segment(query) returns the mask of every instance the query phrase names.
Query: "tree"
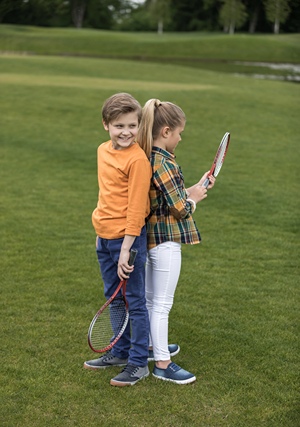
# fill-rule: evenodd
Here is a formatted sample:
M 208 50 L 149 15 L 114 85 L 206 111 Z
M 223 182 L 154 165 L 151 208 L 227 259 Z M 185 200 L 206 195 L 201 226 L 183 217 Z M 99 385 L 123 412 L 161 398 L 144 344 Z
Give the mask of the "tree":
M 71 0 L 71 12 L 72 20 L 76 28 L 82 28 L 85 12 L 87 5 L 88 0 Z
M 223 5 L 220 11 L 219 19 L 221 24 L 222 24 L 225 32 L 229 32 L 229 34 L 234 34 L 236 28 L 240 28 L 245 22 L 247 18 L 247 14 L 245 5 L 239 0 L 222 0 L 224 4 Z
M 157 30 L 158 34 L 162 34 L 163 33 L 164 25 L 165 24 L 169 21 L 170 17 L 170 4 L 171 0 L 151 0 L 150 2 L 149 9 L 150 13 L 155 21 L 157 22 Z
M 249 20 L 248 23 L 248 30 L 251 34 L 255 33 L 258 23 L 258 22 L 261 17 L 263 10 L 263 0 L 245 0 L 245 3 L 248 15 Z
M 148 9 L 144 4 L 130 3 L 129 7 L 123 8 L 119 11 L 117 18 L 114 22 L 112 29 L 118 31 L 122 30 L 127 31 L 156 31 L 156 25 L 151 18 Z
M 13 0 L 15 1 L 9 0 L 1 0 L 0 5 L 0 23 L 1 23 L 4 17 L 10 12 L 20 7 L 22 2 L 20 1 L 22 0 Z
M 220 5 L 221 0 L 203 0 L 203 7 L 204 11 L 203 16 L 205 27 L 203 28 L 209 31 L 213 31 L 215 30 L 219 31 L 219 24 L 218 20 Z
M 106 29 L 112 29 L 115 23 L 119 21 L 122 14 L 129 7 L 127 0 L 89 0 L 86 11 L 86 17 L 84 21 L 85 25 L 90 26 L 93 28 Z
M 281 27 L 284 32 L 300 33 L 300 0 L 290 0 L 289 5 L 291 10 L 289 15 L 287 19 L 284 23 L 282 23 Z
M 289 15 L 290 11 L 289 0 L 265 0 L 264 2 L 265 6 L 266 14 L 268 21 L 273 23 L 274 25 L 274 33 L 278 35 L 280 28 L 280 23 L 284 23 L 287 19 Z

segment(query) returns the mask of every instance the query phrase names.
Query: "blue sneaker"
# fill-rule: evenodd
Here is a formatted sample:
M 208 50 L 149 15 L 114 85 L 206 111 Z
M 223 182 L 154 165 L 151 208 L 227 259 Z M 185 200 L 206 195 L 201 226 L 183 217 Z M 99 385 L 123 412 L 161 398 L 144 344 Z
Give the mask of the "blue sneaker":
M 172 362 L 171 362 L 166 369 L 162 369 L 158 368 L 155 366 L 153 370 L 153 375 L 154 377 L 162 380 L 167 381 L 173 382 L 177 384 L 188 384 L 193 382 L 196 381 L 196 377 L 191 373 L 183 369 L 179 366 Z
M 176 344 L 169 344 L 168 347 L 168 349 L 170 353 L 170 357 L 174 356 L 178 354 L 180 350 L 180 346 Z M 154 354 L 152 348 L 150 351 L 149 349 L 148 361 L 154 361 Z
M 89 369 L 93 370 L 102 369 L 109 367 L 116 366 L 126 366 L 127 362 L 127 359 L 121 359 L 116 357 L 112 355 L 111 351 L 108 351 L 107 353 L 100 357 L 100 358 L 88 361 L 85 361 L 83 365 L 85 369 Z
M 131 386 L 135 384 L 139 381 L 149 376 L 149 371 L 148 366 L 142 367 L 140 367 L 128 364 L 123 370 L 122 372 L 112 379 L 111 378 L 110 384 L 114 386 Z

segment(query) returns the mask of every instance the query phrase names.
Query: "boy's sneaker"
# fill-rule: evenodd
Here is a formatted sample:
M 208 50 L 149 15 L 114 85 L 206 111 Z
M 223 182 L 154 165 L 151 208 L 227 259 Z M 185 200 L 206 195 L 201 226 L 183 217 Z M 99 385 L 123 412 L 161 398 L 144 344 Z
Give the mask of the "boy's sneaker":
M 90 369 L 94 370 L 108 368 L 106 367 L 119 366 L 125 366 L 127 363 L 127 359 L 121 359 L 116 357 L 109 351 L 104 355 L 100 358 L 84 362 L 84 368 L 86 369 Z
M 180 346 L 176 344 L 169 344 L 168 347 L 168 349 L 170 353 L 170 357 L 174 356 L 178 354 L 180 350 Z M 152 349 L 150 350 L 149 348 L 148 362 L 150 361 L 154 361 L 154 354 Z
M 179 366 L 172 362 L 171 362 L 166 369 L 162 369 L 158 368 L 155 366 L 153 370 L 153 376 L 159 379 L 176 383 L 177 384 L 186 384 L 194 382 L 196 378 L 193 374 L 183 369 Z
M 128 364 L 123 370 L 120 374 L 118 374 L 115 378 L 111 379 L 110 384 L 114 386 L 128 386 L 136 384 L 140 380 L 149 376 L 149 371 L 148 366 L 142 367 L 140 367 L 133 365 Z

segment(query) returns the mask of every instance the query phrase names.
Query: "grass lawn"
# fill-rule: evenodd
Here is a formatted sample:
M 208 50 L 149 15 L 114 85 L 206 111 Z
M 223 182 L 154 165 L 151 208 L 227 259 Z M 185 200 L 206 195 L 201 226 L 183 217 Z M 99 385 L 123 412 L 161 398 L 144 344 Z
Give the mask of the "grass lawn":
M 289 76 L 299 74 L 288 70 L 273 70 L 253 64 L 246 66 L 238 62 L 244 61 L 278 63 L 300 63 L 300 34 L 263 35 L 259 34 L 252 35 L 238 33 L 232 36 L 221 33 L 165 33 L 161 35 L 154 33 L 113 32 L 104 30 L 98 30 L 66 28 L 47 28 L 24 26 L 0 25 L 0 52 L 28 52 L 33 54 L 90 56 L 106 58 L 125 59 L 135 59 L 160 63 L 169 63 L 201 69 L 230 73 L 257 74 L 265 74 Z
M 8 427 L 122 426 L 141 427 L 161 426 L 246 427 L 295 427 L 299 419 L 299 102 L 300 89 L 297 84 L 256 80 L 176 65 L 148 63 L 127 60 L 41 56 L 1 55 L 0 60 L 1 108 L 0 112 L 1 242 L 1 352 L 0 381 L 1 425 Z M 92 317 L 102 300 L 102 284 L 94 251 L 94 231 L 91 224 L 91 213 L 97 201 L 96 148 L 107 136 L 101 125 L 100 113 L 103 100 L 116 91 L 129 91 L 142 103 L 153 97 L 178 103 L 187 114 L 187 125 L 176 154 L 189 187 L 209 168 L 217 146 L 225 131 L 231 131 L 231 141 L 226 161 L 214 189 L 195 212 L 195 219 L 200 229 L 203 243 L 194 247 L 183 247 L 183 267 L 170 320 L 169 341 L 180 343 L 181 351 L 173 360 L 198 376 L 191 386 L 178 386 L 149 378 L 133 387 L 121 389 L 109 386 L 109 379 L 118 373 L 117 367 L 99 373 L 82 369 L 83 361 L 95 357 L 87 345 L 87 330 Z

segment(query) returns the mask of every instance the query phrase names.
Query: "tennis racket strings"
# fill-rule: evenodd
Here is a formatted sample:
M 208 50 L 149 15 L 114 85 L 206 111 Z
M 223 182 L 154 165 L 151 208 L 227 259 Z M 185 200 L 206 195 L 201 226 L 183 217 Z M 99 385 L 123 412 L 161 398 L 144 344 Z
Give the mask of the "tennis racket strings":
M 226 132 L 221 141 L 216 154 L 211 168 L 207 176 L 211 175 L 212 174 L 215 178 L 218 175 L 222 167 L 227 151 L 230 140 L 230 133 Z M 207 188 L 209 184 L 209 178 L 206 178 L 203 184 L 204 187 Z
M 226 133 L 226 138 L 224 137 L 220 145 L 217 156 L 215 168 L 214 173 L 215 178 L 219 173 L 223 164 L 227 149 L 228 145 L 228 137 Z
M 99 353 L 110 350 L 122 335 L 126 328 L 129 318 L 129 313 L 126 298 L 126 290 L 127 280 L 121 280 L 114 293 L 98 311 L 91 322 L 88 333 L 88 342 L 92 350 Z M 128 264 L 133 266 L 138 252 L 136 249 L 131 249 Z
M 128 320 L 129 313 L 126 309 L 125 301 L 123 296 L 115 298 L 110 304 L 107 308 L 102 311 L 100 315 L 95 318 L 93 323 L 91 327 L 90 342 L 94 349 L 103 349 L 108 346 L 112 345 L 123 333 L 126 327 Z

